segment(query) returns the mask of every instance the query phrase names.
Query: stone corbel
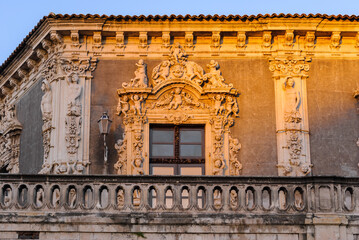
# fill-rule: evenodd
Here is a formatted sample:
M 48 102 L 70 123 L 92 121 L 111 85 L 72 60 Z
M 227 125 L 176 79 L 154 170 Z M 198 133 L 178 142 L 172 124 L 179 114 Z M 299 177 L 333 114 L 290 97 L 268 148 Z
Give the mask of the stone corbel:
M 170 47 L 170 33 L 169 31 L 166 31 L 162 32 L 162 46 L 160 47 L 167 49 Z
M 185 43 L 184 47 L 186 48 L 193 49 L 194 47 L 194 41 L 193 32 L 185 32 Z
M 148 46 L 148 36 L 147 32 L 140 32 L 139 35 L 139 46 L 138 44 L 139 49 L 146 50 L 147 50 Z
M 357 32 L 355 38 L 355 47 L 358 48 L 359 48 L 359 32 Z
M 264 48 L 268 48 L 270 49 L 272 45 L 272 38 L 271 31 L 263 31 L 262 46 Z
M 32 71 L 37 71 L 38 66 L 36 61 L 32 59 L 29 58 L 26 62 L 27 65 L 31 72 Z
M 332 32 L 331 38 L 331 42 L 330 47 L 332 49 L 339 49 L 341 44 L 341 32 Z
M 122 31 L 118 31 L 120 32 L 116 32 L 116 48 L 123 49 L 125 48 L 125 39 L 124 32 Z
M 79 49 L 81 47 L 80 40 L 79 32 L 76 30 L 71 30 L 71 34 L 70 35 L 72 43 L 71 42 L 71 47 L 77 49 Z
M 101 32 L 94 32 L 93 35 L 93 50 L 97 52 L 97 51 L 101 51 L 103 47 L 102 44 L 102 37 Z
M 237 43 L 236 47 L 239 48 L 244 49 L 246 45 L 246 32 L 237 32 Z
M 292 30 L 286 30 L 284 41 L 284 47 L 290 48 L 293 47 L 294 43 L 293 44 L 294 38 L 294 31 Z
M 309 50 L 312 50 L 315 46 L 315 32 L 313 31 L 309 31 L 306 33 L 305 42 L 305 48 Z
M 212 51 L 219 51 L 221 43 L 221 39 L 220 32 L 218 31 L 214 31 L 213 33 L 212 31 L 211 43 L 211 47 Z
M 19 68 L 21 69 L 18 69 L 17 73 L 21 80 L 22 81 L 26 82 L 28 78 L 28 72 L 26 70 Z
M 40 48 L 39 48 L 34 52 L 36 52 L 36 56 L 42 60 L 47 58 L 47 52 L 44 50 Z

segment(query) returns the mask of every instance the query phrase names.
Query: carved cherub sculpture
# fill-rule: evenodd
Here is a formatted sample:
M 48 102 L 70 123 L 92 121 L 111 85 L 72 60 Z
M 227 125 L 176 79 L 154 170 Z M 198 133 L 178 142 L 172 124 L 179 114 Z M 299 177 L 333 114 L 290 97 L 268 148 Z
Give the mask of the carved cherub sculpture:
M 169 105 L 168 109 L 172 109 L 176 110 L 182 103 L 182 97 L 181 95 L 182 89 L 177 87 L 174 91 L 173 94 L 173 98 Z
M 134 113 L 135 115 L 139 115 L 143 114 L 141 112 L 141 107 L 143 98 L 141 95 L 141 97 L 138 95 L 133 95 L 135 96 L 131 96 L 133 97 L 131 98 L 134 103 Z
M 215 111 L 215 115 L 217 115 L 221 114 L 224 110 L 224 106 L 222 106 L 222 103 L 224 99 L 224 97 L 219 95 L 217 95 L 214 97 L 213 98 L 215 101 L 214 107 Z
M 230 96 L 228 96 L 227 99 L 227 104 L 226 108 L 227 112 L 226 117 L 230 116 L 233 112 L 233 115 L 238 116 L 238 114 L 237 114 L 239 110 L 238 105 L 236 99 L 235 99 Z
M 160 83 L 163 80 L 167 80 L 168 75 L 169 77 L 170 69 L 170 63 L 169 61 L 165 61 L 163 62 L 154 68 L 152 75 L 152 78 L 156 84 Z
M 120 97 L 118 102 L 117 109 L 117 113 L 115 114 L 120 115 L 122 113 L 125 115 L 123 116 L 127 116 L 127 113 L 130 109 L 129 100 L 128 96 L 124 96 L 122 101 Z
M 221 175 L 223 174 L 223 170 L 225 166 L 225 164 L 223 160 L 224 159 L 217 158 L 214 162 L 213 176 L 214 175 Z
M 181 45 L 178 42 L 176 43 L 171 47 L 171 51 L 170 54 L 172 58 L 175 58 L 173 59 L 177 62 L 180 62 L 180 60 L 184 60 L 183 59 L 186 55 L 184 50 Z
M 217 61 L 213 60 L 212 59 L 208 65 L 207 63 L 207 68 L 209 69 L 209 73 L 208 73 L 205 75 L 206 77 L 209 81 L 212 88 L 214 87 L 218 87 L 225 86 L 224 81 L 224 79 L 221 75 L 221 73 L 219 69 L 219 65 Z
M 130 83 L 123 83 L 122 86 L 125 87 L 147 87 L 147 72 L 146 65 L 143 60 L 144 59 L 140 59 L 136 64 L 137 68 L 135 72 L 135 78 L 131 79 Z
M 133 170 L 133 174 L 136 175 L 143 175 L 144 173 L 142 166 L 142 157 L 140 155 L 136 155 L 135 159 L 132 162 Z

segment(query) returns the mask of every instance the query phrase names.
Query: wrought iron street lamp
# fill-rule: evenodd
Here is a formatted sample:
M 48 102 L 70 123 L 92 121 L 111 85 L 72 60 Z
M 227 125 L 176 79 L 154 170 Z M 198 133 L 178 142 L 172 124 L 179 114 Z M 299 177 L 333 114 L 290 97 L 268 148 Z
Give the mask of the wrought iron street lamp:
M 104 112 L 100 119 L 98 121 L 100 132 L 103 136 L 104 144 L 104 170 L 103 172 L 104 174 L 108 174 L 108 148 L 106 142 L 106 136 L 109 132 L 112 121 L 110 120 L 108 115 L 107 112 Z

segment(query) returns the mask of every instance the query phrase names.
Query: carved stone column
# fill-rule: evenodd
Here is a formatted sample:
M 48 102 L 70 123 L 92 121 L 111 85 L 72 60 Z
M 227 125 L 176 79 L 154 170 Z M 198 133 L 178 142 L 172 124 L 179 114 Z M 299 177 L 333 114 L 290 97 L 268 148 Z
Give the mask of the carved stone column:
M 312 166 L 310 158 L 309 135 L 306 82 L 308 75 L 306 74 L 309 70 L 309 60 L 304 57 L 290 56 L 288 57 L 278 57 L 269 60 L 270 65 L 269 69 L 273 72 L 273 77 L 275 85 L 276 121 L 278 166 L 278 176 L 303 176 L 310 173 Z
M 89 143 L 90 109 L 90 89 L 91 72 L 96 68 L 96 62 L 87 57 L 76 59 L 71 59 L 63 58 L 58 55 L 53 55 L 52 58 L 48 59 L 42 72 L 45 79 L 42 88 L 44 93 L 41 105 L 44 123 L 43 128 L 44 163 L 40 172 L 46 174 L 52 173 L 57 174 L 76 174 L 87 173 L 86 169 L 89 164 Z

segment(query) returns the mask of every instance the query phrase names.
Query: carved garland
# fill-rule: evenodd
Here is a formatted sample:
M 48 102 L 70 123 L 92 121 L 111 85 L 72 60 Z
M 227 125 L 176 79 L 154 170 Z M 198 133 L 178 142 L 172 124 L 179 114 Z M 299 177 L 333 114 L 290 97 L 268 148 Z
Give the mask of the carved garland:
M 148 134 L 149 124 L 153 123 L 192 124 L 205 124 L 210 133 L 206 134 L 206 145 L 212 146 L 211 150 L 206 153 L 206 168 L 210 167 L 206 174 L 221 175 L 226 174 L 239 175 L 242 166 L 236 156 L 240 148 L 239 141 L 229 136 L 229 127 L 233 125 L 234 118 L 238 116 L 239 110 L 237 100 L 238 93 L 231 84 L 226 84 L 219 69 L 219 64 L 213 60 L 206 66 L 209 70 L 206 74 L 201 66 L 194 62 L 188 60 L 185 52 L 181 45 L 175 44 L 171 49 L 168 59 L 162 62 L 153 69 L 152 76 L 152 87 L 148 82 L 146 65 L 143 60 L 138 60 L 135 76 L 129 83 L 124 83 L 122 88 L 118 90 L 119 99 L 116 113 L 123 116 L 123 121 L 125 128 L 124 138 L 116 143 L 119 158 L 115 166 L 118 174 L 148 174 L 148 161 L 149 157 Z

